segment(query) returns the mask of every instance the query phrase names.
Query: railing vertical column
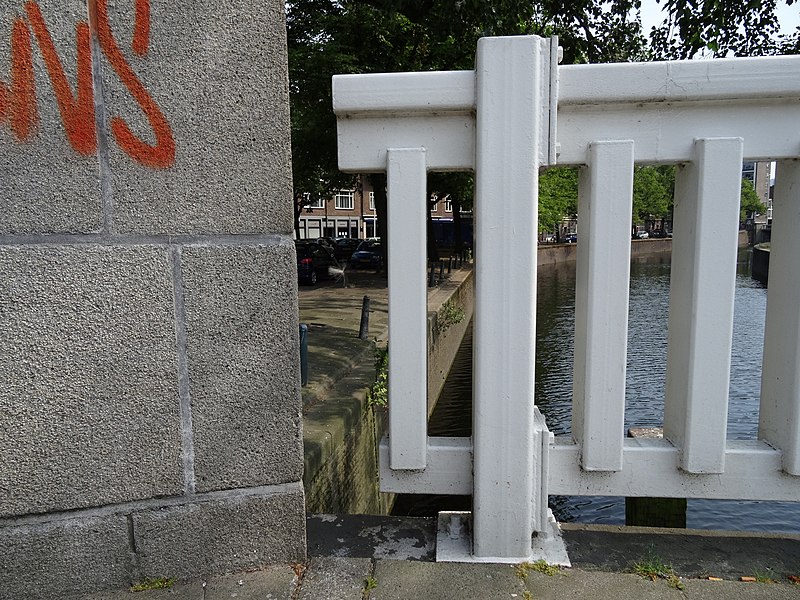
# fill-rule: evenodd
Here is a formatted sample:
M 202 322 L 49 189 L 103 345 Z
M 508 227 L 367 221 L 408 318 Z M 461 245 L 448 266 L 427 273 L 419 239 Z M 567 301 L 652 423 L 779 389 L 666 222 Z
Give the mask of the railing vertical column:
M 575 334 L 575 353 L 572 430 L 574 438 L 582 444 L 582 466 L 585 470 L 618 471 L 622 469 L 627 347 L 627 329 L 630 271 L 632 196 L 634 153 L 633 141 L 593 142 L 589 148 L 588 166 L 581 170 L 579 185 L 578 223 L 580 227 L 577 254 Z
M 759 436 L 783 451 L 783 469 L 789 474 L 800 475 L 800 261 L 800 235 L 800 160 L 778 162 L 774 197 L 767 302 L 767 309 L 759 423 Z
M 535 37 L 487 38 L 479 40 L 476 64 L 477 91 L 476 140 L 476 303 L 475 318 L 473 446 L 474 450 L 473 557 L 526 560 L 531 554 L 533 527 L 541 527 L 541 490 L 534 490 L 534 468 L 542 468 L 535 457 L 541 456 L 541 446 L 535 451 L 534 386 L 536 247 L 538 168 L 547 152 L 548 109 L 550 41 Z
M 419 470 L 426 468 L 427 450 L 427 365 L 426 326 L 427 322 L 426 285 L 426 161 L 424 149 L 388 149 L 387 154 L 387 201 L 389 236 L 388 254 L 389 304 L 389 468 L 397 470 Z
M 695 140 L 693 161 L 677 170 L 675 187 L 673 249 L 671 270 L 667 370 L 665 396 L 664 436 L 682 448 L 681 469 L 693 473 L 724 473 L 734 300 L 743 143 L 741 138 L 711 138 Z

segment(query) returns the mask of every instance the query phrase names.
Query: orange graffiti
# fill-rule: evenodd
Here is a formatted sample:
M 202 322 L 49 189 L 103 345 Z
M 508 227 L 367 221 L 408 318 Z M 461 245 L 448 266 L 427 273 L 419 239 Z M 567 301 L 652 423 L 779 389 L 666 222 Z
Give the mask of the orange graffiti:
M 136 0 L 135 11 L 135 22 L 132 49 L 137 55 L 142 56 L 146 55 L 149 44 L 150 10 L 149 0 Z
M 37 122 L 37 110 L 30 29 L 32 29 L 41 53 L 53 88 L 68 142 L 79 153 L 89 155 L 97 150 L 92 73 L 91 37 L 93 33 L 102 52 L 125 87 L 131 94 L 147 118 L 153 130 L 156 143 L 151 146 L 136 137 L 122 118 L 114 116 L 110 122 L 112 132 L 120 148 L 129 156 L 141 164 L 151 168 L 168 168 L 175 162 L 175 143 L 171 129 L 164 115 L 126 60 L 111 31 L 106 0 L 88 0 L 91 26 L 85 22 L 76 23 L 77 70 L 75 95 L 72 90 L 38 4 L 33 0 L 27 0 L 23 6 L 29 23 L 20 18 L 14 21 L 11 40 L 11 81 L 10 88 L 0 80 L 0 125 L 7 121 L 17 141 L 26 141 L 31 138 Z M 136 0 L 134 30 L 132 49 L 136 55 L 145 56 L 148 52 L 150 33 L 150 0 Z
M 127 124 L 120 117 L 113 117 L 111 121 L 111 129 L 119 145 L 130 156 L 142 164 L 154 168 L 163 168 L 174 164 L 175 144 L 170 127 L 165 117 L 127 63 L 112 34 L 107 13 L 107 0 L 90 0 L 90 5 L 96 1 L 97 32 L 101 48 L 119 77 L 147 116 L 156 138 L 156 146 L 151 146 L 139 140 L 130 130 Z M 142 0 L 138 4 L 147 4 L 149 0 Z M 136 37 L 133 44 L 137 43 Z
M 73 97 L 64 69 L 38 6 L 35 2 L 29 1 L 24 5 L 30 23 L 38 42 L 54 91 L 68 141 L 77 152 L 86 155 L 94 153 L 96 149 L 96 138 L 91 63 L 91 54 L 88 24 L 79 22 L 76 26 L 77 58 L 77 98 Z
M 23 19 L 15 19 L 12 28 L 12 43 L 11 82 L 10 89 L 0 81 L 0 124 L 7 120 L 15 136 L 20 140 L 27 140 L 32 136 L 33 130 L 38 120 L 32 59 L 30 32 Z

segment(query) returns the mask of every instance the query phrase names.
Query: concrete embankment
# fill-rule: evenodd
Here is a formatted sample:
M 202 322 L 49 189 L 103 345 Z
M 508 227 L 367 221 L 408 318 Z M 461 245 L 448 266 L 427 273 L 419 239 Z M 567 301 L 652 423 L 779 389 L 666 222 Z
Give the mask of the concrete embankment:
M 577 244 L 572 243 L 568 244 L 538 244 L 538 266 L 550 265 L 577 260 Z M 658 239 L 632 240 L 631 245 L 631 259 L 656 254 L 671 253 L 673 238 L 660 238 Z M 739 231 L 738 247 L 746 247 L 748 243 L 747 231 Z
M 369 400 L 367 392 L 376 379 L 376 347 L 385 346 L 387 338 L 387 284 L 385 278 L 371 273 L 349 274 L 346 287 L 341 280 L 300 290 L 300 322 L 308 324 L 309 384 L 303 389 L 304 411 L 304 483 L 307 512 L 363 514 L 387 514 L 393 502 L 393 496 L 378 492 L 377 443 L 385 430 L 386 408 Z M 473 311 L 473 274 L 470 267 L 454 270 L 439 286 L 430 289 L 428 296 L 428 403 L 431 410 L 443 386 Z M 358 340 L 362 301 L 364 295 L 370 298 L 370 340 Z

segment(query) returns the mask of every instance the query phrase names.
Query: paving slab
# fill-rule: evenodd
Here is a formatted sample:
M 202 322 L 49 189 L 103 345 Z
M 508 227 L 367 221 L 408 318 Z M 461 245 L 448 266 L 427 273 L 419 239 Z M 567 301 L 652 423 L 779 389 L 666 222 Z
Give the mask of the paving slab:
M 522 599 L 524 590 L 521 581 L 516 575 L 513 565 L 468 564 L 456 563 L 435 563 L 404 561 L 383 560 L 376 563 L 374 578 L 377 586 L 370 592 L 369 600 L 406 600 L 413 599 L 438 600 L 484 600 L 516 597 Z
M 210 578 L 207 583 L 203 600 L 220 600 L 234 598 L 238 600 L 282 600 L 292 598 L 295 590 L 298 579 L 295 569 L 290 565 L 281 565 L 250 572 L 238 573 Z
M 128 589 L 113 591 L 96 593 L 88 596 L 83 596 L 80 600 L 204 600 L 205 582 L 198 580 L 184 583 L 176 583 L 166 589 L 159 589 L 145 590 L 138 592 L 133 592 Z
M 311 559 L 303 579 L 298 600 L 362 600 L 367 579 L 373 575 L 373 561 L 366 558 L 348 558 L 324 557 Z

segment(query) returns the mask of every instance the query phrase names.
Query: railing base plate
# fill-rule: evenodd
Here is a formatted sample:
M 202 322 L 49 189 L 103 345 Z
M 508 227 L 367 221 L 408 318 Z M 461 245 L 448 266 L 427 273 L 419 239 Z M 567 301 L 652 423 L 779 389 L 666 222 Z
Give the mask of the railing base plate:
M 472 513 L 468 511 L 459 511 L 439 512 L 438 519 L 436 549 L 436 562 L 489 563 L 516 563 L 543 560 L 552 565 L 572 567 L 563 539 L 560 528 L 551 510 L 548 509 L 548 520 L 545 532 L 539 532 L 533 537 L 530 555 L 517 557 L 477 557 L 472 554 L 471 521 Z

